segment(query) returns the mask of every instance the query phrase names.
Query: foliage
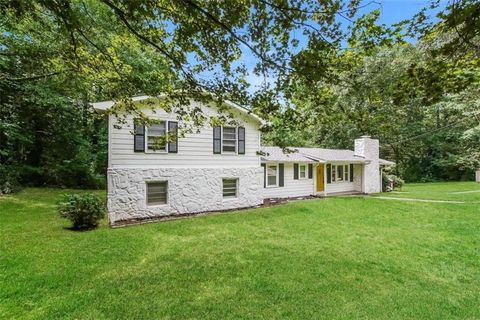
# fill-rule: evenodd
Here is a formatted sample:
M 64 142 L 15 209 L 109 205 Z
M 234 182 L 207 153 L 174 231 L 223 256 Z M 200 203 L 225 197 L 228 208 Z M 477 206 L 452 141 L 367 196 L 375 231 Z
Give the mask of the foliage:
M 396 175 L 383 172 L 382 175 L 382 191 L 385 192 L 389 192 L 397 189 L 401 189 L 404 184 L 404 180 L 397 176 Z
M 103 200 L 96 195 L 91 193 L 85 193 L 81 194 L 65 194 L 63 200 L 59 203 L 58 208 L 61 217 L 65 218 L 71 221 L 74 229 L 82 230 L 95 228 L 105 216 L 105 205 Z
M 14 193 L 22 189 L 21 187 L 18 168 L 14 166 L 0 166 L 0 195 Z

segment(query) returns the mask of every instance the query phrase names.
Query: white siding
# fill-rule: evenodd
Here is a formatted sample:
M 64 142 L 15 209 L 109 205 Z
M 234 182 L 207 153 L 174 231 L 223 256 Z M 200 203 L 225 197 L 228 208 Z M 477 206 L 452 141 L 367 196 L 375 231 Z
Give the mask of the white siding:
M 268 187 L 264 188 L 264 198 L 282 198 L 295 197 L 308 196 L 314 194 L 315 169 L 314 165 L 313 169 L 314 174 L 312 179 L 308 179 L 308 166 L 307 164 L 307 179 L 301 179 L 295 180 L 294 177 L 294 163 L 284 163 L 284 187 Z
M 126 116 L 126 123 L 117 123 L 118 120 L 113 116 L 110 116 L 109 127 L 109 139 L 110 143 L 109 152 L 109 167 L 114 168 L 181 167 L 259 167 L 259 157 L 256 152 L 260 149 L 260 133 L 258 129 L 259 124 L 249 116 L 238 111 L 229 109 L 239 124 L 245 127 L 245 154 L 240 155 L 232 153 L 213 154 L 213 130 L 208 124 L 198 130 L 199 132 L 188 134 L 184 137 L 178 139 L 178 153 L 140 152 L 134 152 L 133 147 L 134 138 L 132 134 L 133 130 L 133 116 Z M 165 120 L 176 120 L 175 114 L 170 114 L 159 108 L 155 114 L 148 112 L 152 117 Z M 210 115 L 218 114 L 213 107 L 200 106 L 205 114 Z M 115 125 L 122 126 L 116 129 Z
M 335 183 L 328 184 L 327 183 L 325 192 L 326 190 L 327 196 L 329 193 L 346 192 L 355 191 L 355 187 L 353 182 L 337 182 Z

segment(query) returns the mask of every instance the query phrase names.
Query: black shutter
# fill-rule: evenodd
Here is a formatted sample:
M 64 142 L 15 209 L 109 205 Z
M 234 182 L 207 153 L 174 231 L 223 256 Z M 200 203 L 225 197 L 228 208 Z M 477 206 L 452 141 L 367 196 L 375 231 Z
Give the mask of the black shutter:
M 221 154 L 221 127 L 214 127 L 213 130 L 213 153 L 216 154 Z
M 354 170 L 353 172 L 354 168 L 354 165 L 352 164 L 350 164 L 350 171 L 349 169 L 350 173 L 350 182 L 353 182 L 354 176 Z
M 169 121 L 168 124 L 168 133 L 169 137 L 168 148 L 168 152 L 171 153 L 177 153 L 178 151 L 178 122 L 174 121 Z M 172 137 L 172 135 L 174 139 L 171 141 L 170 140 Z
M 238 154 L 245 154 L 245 128 L 243 127 L 238 127 Z
M 264 183 L 264 189 L 266 186 L 266 165 L 267 164 L 263 163 L 260 165 L 263 167 Z
M 331 183 L 331 164 L 327 164 L 326 169 L 327 167 L 327 182 L 328 184 Z
M 308 164 L 308 178 L 311 179 L 313 178 L 313 164 Z
M 298 175 L 298 167 L 299 167 L 298 163 L 294 163 L 294 180 L 298 180 L 299 176 Z
M 141 124 L 134 124 L 134 152 L 144 152 L 145 150 L 145 126 Z
M 281 163 L 279 165 L 279 187 L 283 187 L 284 185 L 284 165 L 285 164 Z

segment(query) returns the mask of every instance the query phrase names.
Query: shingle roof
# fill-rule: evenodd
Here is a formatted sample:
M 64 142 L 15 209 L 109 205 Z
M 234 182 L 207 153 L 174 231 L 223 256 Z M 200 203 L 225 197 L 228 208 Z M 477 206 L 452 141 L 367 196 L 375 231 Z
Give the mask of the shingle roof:
M 362 157 L 354 155 L 354 151 L 350 150 L 340 149 L 334 149 L 312 148 L 307 148 L 302 147 L 293 149 L 298 149 L 300 153 L 304 154 L 319 160 L 324 161 L 340 161 L 361 162 L 365 162 L 365 159 Z
M 285 153 L 281 147 L 269 147 L 263 146 L 261 149 L 264 154 L 261 158 L 262 161 L 291 162 L 323 162 L 340 161 L 361 163 L 365 163 L 367 161 L 362 157 L 356 156 L 352 150 L 338 149 L 309 148 L 301 147 L 288 147 Z M 380 165 L 393 165 L 396 163 L 386 160 L 380 159 Z
M 395 162 L 390 161 L 388 160 L 380 159 L 380 165 L 390 166 L 395 165 Z
M 265 154 L 261 156 L 261 160 L 264 161 L 288 162 L 317 162 L 317 161 L 302 154 L 298 152 L 290 152 L 292 153 L 287 152 L 285 153 L 282 148 L 273 146 L 274 147 L 265 147 L 265 146 L 260 149 Z

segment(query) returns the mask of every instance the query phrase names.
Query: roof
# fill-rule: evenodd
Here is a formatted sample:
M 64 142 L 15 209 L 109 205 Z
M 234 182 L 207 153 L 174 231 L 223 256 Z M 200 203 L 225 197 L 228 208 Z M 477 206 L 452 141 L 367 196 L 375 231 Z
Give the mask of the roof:
M 353 163 L 365 163 L 368 161 L 363 157 L 355 155 L 353 150 L 339 149 L 307 148 L 303 147 L 288 147 L 288 152 L 284 152 L 282 148 L 273 146 L 269 147 L 265 146 L 261 148 L 264 154 L 261 158 L 262 161 L 285 162 L 322 162 L 343 161 Z M 380 165 L 393 165 L 396 163 L 386 160 L 380 159 Z
M 282 148 L 273 146 L 274 147 L 262 147 L 261 150 L 264 155 L 260 156 L 262 161 L 290 162 L 317 162 L 317 160 L 308 157 L 298 152 L 285 153 Z
M 380 165 L 388 166 L 392 166 L 396 164 L 397 163 L 388 160 L 380 159 Z
M 261 124 L 266 124 L 266 121 L 261 118 L 255 114 L 251 111 L 233 102 L 224 99 L 224 104 L 240 112 L 249 116 L 257 121 Z M 112 100 L 107 101 L 89 103 L 93 106 L 93 108 L 99 111 L 105 111 L 112 107 L 116 102 Z M 143 96 L 139 96 L 131 97 L 132 101 L 141 101 L 153 98 L 152 96 L 145 95 Z M 162 96 L 158 97 L 162 99 Z

